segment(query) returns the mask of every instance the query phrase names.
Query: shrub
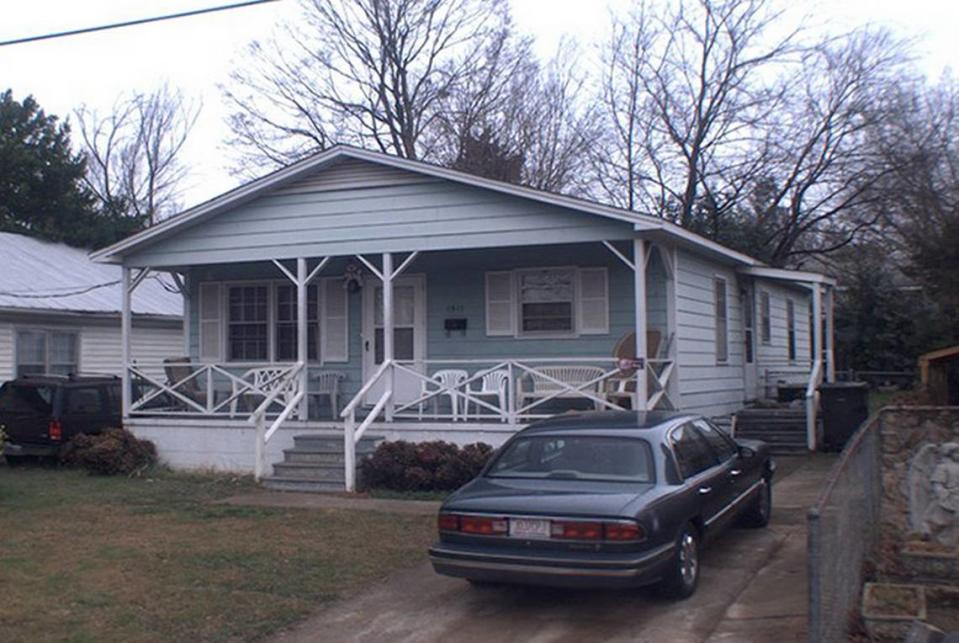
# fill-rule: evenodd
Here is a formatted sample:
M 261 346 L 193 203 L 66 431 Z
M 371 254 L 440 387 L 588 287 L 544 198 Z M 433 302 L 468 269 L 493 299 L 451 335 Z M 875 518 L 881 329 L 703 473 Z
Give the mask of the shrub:
M 106 475 L 132 475 L 156 463 L 157 457 L 155 446 L 152 442 L 139 439 L 130 432 L 120 428 L 114 428 L 95 435 L 80 434 L 75 436 L 60 449 L 59 458 L 62 464 L 83 468 L 93 474 Z
M 482 443 L 471 444 L 461 448 L 454 444 L 442 441 L 415 443 L 404 441 L 382 442 L 372 454 L 364 459 L 360 465 L 361 478 L 365 487 L 387 489 L 397 491 L 449 491 L 458 488 L 476 476 L 485 465 L 493 451 L 490 445 Z

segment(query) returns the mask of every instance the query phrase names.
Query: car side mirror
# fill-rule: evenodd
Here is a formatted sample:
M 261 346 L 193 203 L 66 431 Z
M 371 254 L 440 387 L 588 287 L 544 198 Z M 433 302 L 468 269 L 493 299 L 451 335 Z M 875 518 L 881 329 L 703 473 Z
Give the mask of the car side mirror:
M 756 455 L 756 451 L 749 447 L 739 445 L 738 450 L 740 459 L 750 459 Z

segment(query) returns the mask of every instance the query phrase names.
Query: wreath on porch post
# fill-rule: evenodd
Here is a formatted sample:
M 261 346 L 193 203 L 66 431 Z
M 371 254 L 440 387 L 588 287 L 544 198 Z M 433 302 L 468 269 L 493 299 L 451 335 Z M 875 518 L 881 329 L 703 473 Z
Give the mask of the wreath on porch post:
M 344 279 L 345 281 L 344 286 L 348 292 L 355 293 L 362 289 L 364 278 L 361 267 L 357 264 L 353 263 L 349 263 L 345 268 Z

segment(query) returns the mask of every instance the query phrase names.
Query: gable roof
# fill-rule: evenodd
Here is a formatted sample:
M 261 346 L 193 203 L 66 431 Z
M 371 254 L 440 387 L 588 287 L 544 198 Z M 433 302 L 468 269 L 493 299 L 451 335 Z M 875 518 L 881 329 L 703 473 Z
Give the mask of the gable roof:
M 120 314 L 121 295 L 120 290 L 121 270 L 118 266 L 95 263 L 84 250 L 13 233 L 0 233 L 0 264 L 4 267 L 0 287 L 0 309 L 9 311 Z M 167 289 L 173 286 L 157 277 L 144 280 L 134 293 L 132 309 L 133 314 L 178 317 L 182 315 L 182 300 L 180 295 Z
M 421 161 L 415 161 L 382 153 L 344 145 L 337 145 L 222 194 L 129 237 L 111 246 L 92 253 L 91 258 L 96 261 L 117 262 L 126 254 L 140 249 L 169 236 L 182 229 L 248 202 L 257 197 L 346 159 L 353 159 L 381 165 L 540 202 L 592 215 L 629 223 L 637 230 L 656 233 L 688 247 L 694 248 L 732 263 L 744 266 L 760 266 L 762 262 L 698 235 L 660 218 L 586 200 L 486 178 Z

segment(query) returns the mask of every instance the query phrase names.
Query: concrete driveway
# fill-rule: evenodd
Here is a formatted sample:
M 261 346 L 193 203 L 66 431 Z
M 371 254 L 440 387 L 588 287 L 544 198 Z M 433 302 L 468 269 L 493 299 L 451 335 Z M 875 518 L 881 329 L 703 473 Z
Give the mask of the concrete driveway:
M 356 597 L 330 606 L 274 640 L 278 641 L 479 641 L 488 642 L 635 641 L 805 641 L 806 634 L 805 508 L 813 502 L 833 457 L 781 459 L 781 476 L 774 486 L 774 511 L 772 524 L 764 530 L 732 529 L 705 551 L 698 593 L 684 602 L 669 602 L 648 591 L 589 591 L 515 587 L 475 588 L 465 582 L 435 575 L 428 564 L 419 565 Z

